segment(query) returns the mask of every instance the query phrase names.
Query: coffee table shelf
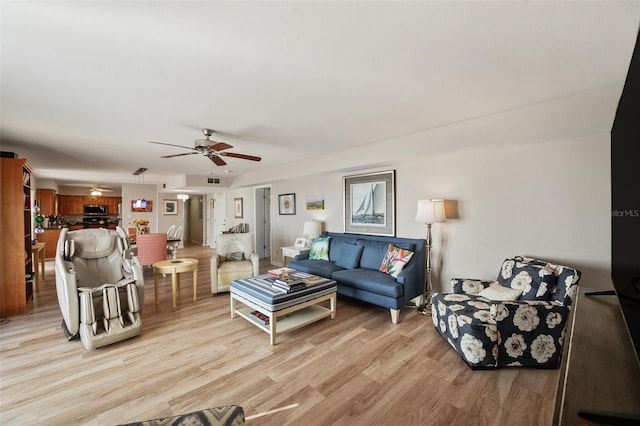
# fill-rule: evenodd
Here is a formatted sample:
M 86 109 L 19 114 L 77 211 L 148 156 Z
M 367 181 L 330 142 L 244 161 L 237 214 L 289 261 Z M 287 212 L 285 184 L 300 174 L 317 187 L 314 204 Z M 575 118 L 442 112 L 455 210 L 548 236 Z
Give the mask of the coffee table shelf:
M 334 292 L 278 311 L 270 312 L 248 300 L 243 298 L 239 295 L 232 293 L 230 298 L 231 308 L 231 318 L 234 318 L 236 314 L 242 317 L 270 335 L 270 341 L 271 345 L 275 345 L 277 336 L 297 329 L 327 317 L 335 318 L 336 310 L 336 293 Z M 259 323 L 251 317 L 251 311 L 258 311 L 269 317 L 269 325 L 264 325 Z M 329 307 L 322 306 L 321 303 L 329 301 Z M 236 302 L 240 302 L 243 306 L 236 306 Z

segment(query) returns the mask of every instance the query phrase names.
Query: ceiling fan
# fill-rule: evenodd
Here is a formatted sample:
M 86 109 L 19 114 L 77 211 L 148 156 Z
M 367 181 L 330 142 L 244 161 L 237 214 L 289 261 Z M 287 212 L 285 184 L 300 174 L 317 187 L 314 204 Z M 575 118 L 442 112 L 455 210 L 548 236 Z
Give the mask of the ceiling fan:
M 106 192 L 113 192 L 113 190 L 105 188 L 103 188 L 99 186 L 92 186 L 90 190 L 90 194 L 93 196 L 99 196 Z
M 205 128 L 201 130 L 205 136 L 205 139 L 198 139 L 196 140 L 193 148 L 185 146 L 158 142 L 150 141 L 150 143 L 178 147 L 192 150 L 194 152 L 189 152 L 163 156 L 160 158 L 169 158 L 200 153 L 207 157 L 218 166 L 223 166 L 227 164 L 221 157 L 229 157 L 243 159 L 253 161 L 261 161 L 261 157 L 230 152 L 226 152 L 227 149 L 233 148 L 233 146 L 223 142 L 217 142 L 210 139 L 210 138 L 215 131 L 211 129 Z

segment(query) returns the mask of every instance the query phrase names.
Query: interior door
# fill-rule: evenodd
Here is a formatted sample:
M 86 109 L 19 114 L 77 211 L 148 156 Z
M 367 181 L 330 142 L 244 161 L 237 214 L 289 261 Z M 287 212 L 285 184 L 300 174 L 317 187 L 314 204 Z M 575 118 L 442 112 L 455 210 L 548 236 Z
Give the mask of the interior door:
M 271 258 L 271 245 L 270 206 L 270 188 L 263 188 L 265 187 L 255 189 L 255 212 L 256 216 L 255 221 L 256 231 L 255 229 L 256 247 L 256 252 L 260 258 Z

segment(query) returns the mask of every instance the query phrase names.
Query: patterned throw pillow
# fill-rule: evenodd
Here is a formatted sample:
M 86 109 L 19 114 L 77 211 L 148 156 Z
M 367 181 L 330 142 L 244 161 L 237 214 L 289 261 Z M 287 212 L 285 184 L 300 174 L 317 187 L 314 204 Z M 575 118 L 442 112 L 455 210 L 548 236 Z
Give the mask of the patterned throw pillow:
M 319 237 L 313 239 L 311 243 L 310 251 L 309 255 L 309 259 L 324 260 L 329 261 L 329 245 L 330 237 Z
M 405 265 L 409 262 L 414 253 L 413 251 L 408 250 L 397 247 L 392 244 L 389 244 L 388 249 L 384 257 L 381 265 L 379 271 L 386 273 L 396 278 L 402 270 Z
M 497 280 L 501 285 L 523 291 L 520 300 L 548 300 L 555 283 L 556 279 L 553 269 L 547 265 L 522 262 L 521 259 L 515 259 L 506 259 L 503 264 Z

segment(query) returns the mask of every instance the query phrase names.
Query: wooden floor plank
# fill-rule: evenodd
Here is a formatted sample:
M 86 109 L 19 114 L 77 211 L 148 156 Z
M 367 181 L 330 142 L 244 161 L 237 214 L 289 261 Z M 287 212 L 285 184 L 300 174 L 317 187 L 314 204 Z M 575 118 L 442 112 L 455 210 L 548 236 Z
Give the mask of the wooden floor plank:
M 155 308 L 152 270 L 145 269 L 145 299 L 143 307 L 143 330 L 140 336 L 93 351 L 85 351 L 79 341 L 67 342 L 63 334 L 55 289 L 53 261 L 46 262 L 46 279 L 30 303 L 28 313 L 10 318 L 10 322 L 0 326 L 0 424 L 77 424 L 108 425 L 168 416 L 226 404 L 242 405 L 250 425 L 340 425 L 344 424 L 383 425 L 522 424 L 551 425 L 558 370 L 504 369 L 493 371 L 471 371 L 448 343 L 437 333 L 430 318 L 417 314 L 414 309 L 403 308 L 398 325 L 391 324 L 390 311 L 339 296 L 336 318 L 323 320 L 279 337 L 277 346 L 270 346 L 268 335 L 242 318 L 230 319 L 228 294 L 210 295 L 209 258 L 214 251 L 205 247 L 187 245 L 179 256 L 199 259 L 197 301 L 194 305 L 191 273 L 182 276 L 181 301 L 174 313 L 171 307 L 171 276 L 159 278 L 159 310 Z M 262 260 L 261 270 L 266 271 L 272 265 Z

